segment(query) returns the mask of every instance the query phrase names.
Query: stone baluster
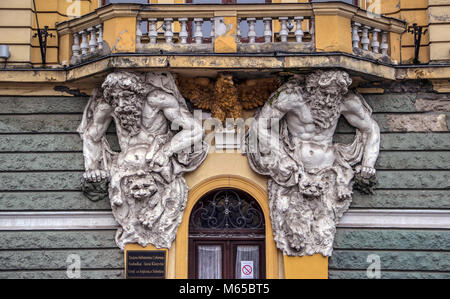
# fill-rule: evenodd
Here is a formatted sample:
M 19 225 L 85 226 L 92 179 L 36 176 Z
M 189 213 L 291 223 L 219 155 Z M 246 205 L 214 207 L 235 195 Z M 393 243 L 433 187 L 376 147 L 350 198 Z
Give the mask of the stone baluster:
M 211 25 L 211 42 L 214 43 L 215 37 L 215 19 L 214 17 L 210 19 Z
M 247 18 L 247 20 L 249 27 L 248 35 L 249 41 L 250 44 L 254 44 L 255 42 L 256 37 L 256 33 L 255 28 L 256 18 Z
M 142 45 L 142 35 L 143 35 L 141 30 L 142 20 L 141 18 L 137 18 L 136 27 L 136 45 L 137 47 L 141 47 Z
M 181 40 L 181 44 L 187 44 L 188 33 L 187 30 L 187 24 L 188 18 L 179 18 L 178 20 L 180 23 L 181 28 L 180 29 L 179 37 Z
M 157 43 L 157 39 L 158 33 L 156 28 L 157 24 L 157 19 L 155 18 L 150 18 L 148 19 L 149 27 L 149 32 L 148 32 L 150 44 L 155 44 Z
M 363 26 L 362 29 L 362 36 L 361 43 L 363 50 L 369 50 L 370 39 L 369 38 L 369 29 L 371 29 L 371 27 L 367 26 Z
M 388 41 L 388 34 L 390 34 L 386 31 L 383 31 L 382 34 L 382 38 L 380 47 L 383 55 L 388 55 L 388 50 L 389 46 Z
M 360 23 L 354 22 L 352 28 L 352 36 L 353 48 L 358 48 L 360 47 L 359 42 L 360 42 L 360 38 L 359 33 L 361 25 Z
M 97 32 L 95 27 L 91 27 L 87 29 L 90 34 L 89 48 L 91 53 L 95 52 L 97 49 Z
M 85 30 L 81 31 L 78 33 L 81 35 L 82 39 L 80 46 L 81 52 L 82 56 L 83 55 L 87 54 L 89 49 L 88 38 L 88 32 Z
M 301 43 L 303 40 L 304 33 L 302 29 L 302 23 L 304 18 L 302 17 L 294 17 L 294 20 L 296 24 L 296 29 L 295 34 L 296 38 L 296 42 Z
M 74 33 L 73 35 L 73 39 L 72 52 L 73 56 L 78 57 L 80 54 L 80 35 L 78 33 Z
M 279 33 L 281 40 L 281 42 L 287 42 L 287 39 L 289 32 L 287 28 L 287 25 L 288 17 L 280 17 L 278 18 L 281 23 L 281 29 Z
M 173 18 L 164 18 L 164 23 L 165 29 L 164 35 L 166 43 L 172 43 L 173 38 L 173 34 L 172 29 Z
M 240 27 L 241 19 L 239 18 L 237 18 L 236 36 L 236 43 L 240 43 L 241 36 L 241 32 Z
M 268 17 L 267 18 L 263 18 L 264 25 L 265 29 L 264 32 L 265 43 L 270 43 L 272 40 L 272 29 L 271 31 L 272 18 Z
M 201 44 L 202 42 L 203 37 L 202 26 L 203 22 L 203 18 L 194 18 L 195 26 L 195 35 L 194 33 L 195 43 L 197 44 Z
M 98 49 L 101 50 L 103 49 L 103 25 L 101 24 L 99 25 L 97 25 L 96 28 L 98 33 L 98 37 L 97 41 L 98 45 Z
M 380 29 L 373 29 L 372 32 L 372 44 L 371 42 L 372 51 L 375 53 L 379 53 L 380 45 L 380 43 L 378 39 L 378 36 L 381 31 Z

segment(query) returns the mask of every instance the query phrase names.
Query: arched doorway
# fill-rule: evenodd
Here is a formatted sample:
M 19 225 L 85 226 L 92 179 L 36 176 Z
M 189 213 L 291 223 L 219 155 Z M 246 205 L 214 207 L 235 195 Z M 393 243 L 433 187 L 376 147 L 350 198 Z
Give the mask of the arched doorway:
M 214 278 L 219 279 L 250 278 L 261 279 L 265 278 L 266 271 L 265 228 L 265 221 L 263 212 L 255 199 L 247 193 L 241 190 L 233 188 L 220 188 L 208 192 L 198 200 L 192 210 L 189 221 L 189 278 L 202 279 Z

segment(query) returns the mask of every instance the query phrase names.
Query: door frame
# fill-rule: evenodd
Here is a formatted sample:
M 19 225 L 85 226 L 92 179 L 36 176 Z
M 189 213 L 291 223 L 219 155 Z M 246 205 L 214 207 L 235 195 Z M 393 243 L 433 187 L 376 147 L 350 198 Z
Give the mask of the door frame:
M 265 224 L 265 277 L 268 279 L 277 279 L 282 277 L 284 273 L 280 272 L 279 266 L 279 262 L 283 263 L 281 254 L 276 247 L 273 237 L 273 232 L 271 223 L 267 189 L 261 187 L 258 180 L 259 176 L 254 179 L 233 175 L 220 175 L 202 181 L 191 187 L 183 219 L 178 231 L 175 243 L 176 271 L 176 278 L 181 279 L 188 279 L 188 265 L 189 227 L 189 216 L 197 201 L 208 192 L 215 189 L 224 188 L 236 188 L 248 193 L 255 199 L 263 212 Z
M 216 245 L 222 247 L 221 265 L 222 263 L 222 273 L 221 277 L 227 279 L 233 279 L 237 276 L 235 272 L 236 266 L 237 246 L 242 245 L 257 245 L 259 248 L 259 263 L 258 267 L 259 271 L 258 276 L 261 279 L 265 278 L 265 236 L 266 226 L 264 213 L 257 200 L 248 193 L 237 188 L 227 187 L 229 188 L 218 188 L 211 190 L 202 196 L 191 211 L 189 215 L 185 216 L 189 218 L 189 250 L 188 248 L 189 262 L 188 275 L 189 279 L 198 279 L 199 270 L 198 253 L 198 246 L 203 245 Z M 253 215 L 250 227 L 236 227 L 232 226 L 236 217 L 226 218 L 226 209 L 230 208 L 235 212 L 239 212 L 239 215 L 231 212 L 227 215 L 234 215 L 239 218 L 244 217 L 242 213 L 241 207 L 247 206 L 254 211 L 249 215 Z M 219 219 L 223 218 L 224 224 L 217 227 L 213 225 L 196 223 L 201 219 L 205 209 L 213 208 L 214 206 L 214 214 L 207 215 Z M 219 195 L 235 197 L 229 205 L 223 206 L 219 203 L 222 197 Z M 239 199 L 239 205 L 236 205 L 235 199 Z M 239 211 L 232 209 L 238 207 Z M 226 227 L 225 222 L 231 226 Z M 256 223 L 252 222 L 257 219 Z

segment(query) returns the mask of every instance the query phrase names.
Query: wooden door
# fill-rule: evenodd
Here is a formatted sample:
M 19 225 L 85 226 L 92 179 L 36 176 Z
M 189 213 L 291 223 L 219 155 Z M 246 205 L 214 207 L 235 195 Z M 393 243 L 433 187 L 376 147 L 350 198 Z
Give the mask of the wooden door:
M 242 191 L 234 189 L 220 189 L 209 192 L 199 200 L 192 211 L 190 218 L 189 239 L 189 278 L 198 279 L 233 279 L 245 278 L 264 279 L 266 270 L 265 263 L 265 226 L 263 213 L 256 201 L 249 195 Z

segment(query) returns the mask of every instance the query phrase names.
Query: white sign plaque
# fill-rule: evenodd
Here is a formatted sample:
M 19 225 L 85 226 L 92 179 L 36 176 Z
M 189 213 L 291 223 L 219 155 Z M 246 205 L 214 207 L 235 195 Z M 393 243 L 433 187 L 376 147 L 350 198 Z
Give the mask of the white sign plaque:
M 253 261 L 241 261 L 241 278 L 244 279 L 253 279 L 254 277 L 254 268 Z

